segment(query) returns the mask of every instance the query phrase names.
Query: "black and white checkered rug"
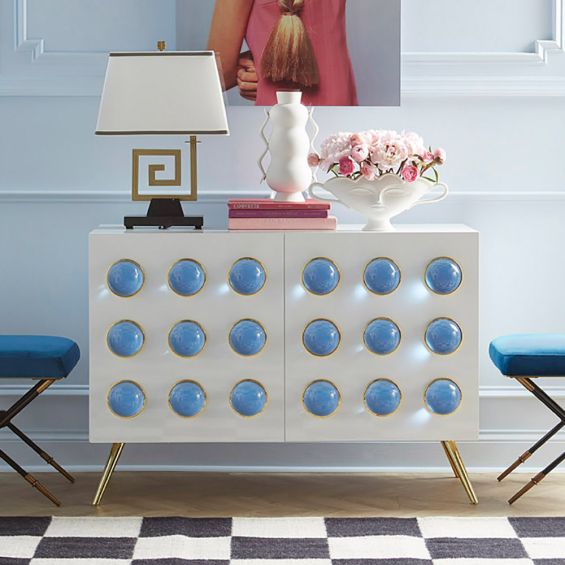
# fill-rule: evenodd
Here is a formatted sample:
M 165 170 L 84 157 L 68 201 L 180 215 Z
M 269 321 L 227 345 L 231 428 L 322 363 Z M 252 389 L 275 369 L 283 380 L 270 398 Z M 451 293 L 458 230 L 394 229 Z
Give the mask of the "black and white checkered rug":
M 47 518 L 0 518 L 0 565 L 63 565 L 71 563 L 85 565 L 331 565 L 565 565 L 565 518 L 213 518 L 208 519 L 174 518 Z

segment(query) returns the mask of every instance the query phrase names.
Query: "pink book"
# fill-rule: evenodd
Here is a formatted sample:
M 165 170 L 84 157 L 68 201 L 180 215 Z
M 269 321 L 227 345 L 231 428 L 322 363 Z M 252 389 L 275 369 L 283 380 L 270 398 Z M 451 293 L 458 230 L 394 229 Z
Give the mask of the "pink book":
M 227 227 L 231 230 L 301 230 L 305 231 L 312 230 L 336 230 L 337 224 L 337 219 L 333 215 L 326 218 L 316 218 L 312 219 L 302 218 L 254 218 L 250 219 L 238 218 L 229 218 Z
M 296 209 L 292 210 L 286 209 L 229 209 L 229 218 L 328 218 L 328 210 Z
M 249 209 L 247 210 L 264 209 L 309 210 L 329 210 L 331 204 L 311 199 L 301 203 L 299 202 L 291 202 L 277 201 L 270 199 L 233 199 L 228 201 L 228 205 L 229 209 Z

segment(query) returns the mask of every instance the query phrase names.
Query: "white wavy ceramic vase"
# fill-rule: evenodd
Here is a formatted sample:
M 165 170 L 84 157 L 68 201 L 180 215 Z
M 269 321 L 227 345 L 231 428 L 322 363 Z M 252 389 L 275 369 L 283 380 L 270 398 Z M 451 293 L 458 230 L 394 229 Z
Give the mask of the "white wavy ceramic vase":
M 448 186 L 443 183 L 435 183 L 421 178 L 411 183 L 405 181 L 397 175 L 390 173 L 381 176 L 372 181 L 367 180 L 363 177 L 353 180 L 343 177 L 337 177 L 329 180 L 324 183 L 314 183 L 310 186 L 309 191 L 312 198 L 334 202 L 338 201 L 367 218 L 368 222 L 364 227 L 364 231 L 394 231 L 391 221 L 392 218 L 418 205 L 436 203 L 446 198 L 448 194 Z M 315 191 L 319 187 L 332 194 L 336 198 L 329 198 Z M 430 198 L 423 198 L 437 188 L 442 191 Z
M 311 115 L 306 107 L 301 104 L 302 93 L 297 90 L 287 92 L 277 92 L 277 99 L 278 103 L 269 110 L 266 120 L 261 131 L 261 135 L 267 147 L 259 162 L 259 166 L 263 174 L 263 178 L 275 193 L 275 201 L 304 202 L 303 194 L 308 188 L 312 180 L 312 171 L 308 164 L 308 155 L 312 144 L 306 128 Z M 263 160 L 269 153 L 271 158 L 267 172 L 262 165 Z M 273 128 L 269 139 L 263 134 L 269 122 Z

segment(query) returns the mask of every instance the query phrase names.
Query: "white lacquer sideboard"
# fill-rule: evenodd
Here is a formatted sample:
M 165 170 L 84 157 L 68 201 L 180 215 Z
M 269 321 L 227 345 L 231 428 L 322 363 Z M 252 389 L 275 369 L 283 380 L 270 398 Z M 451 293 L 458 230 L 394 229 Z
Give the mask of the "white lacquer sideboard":
M 477 502 L 455 441 L 478 439 L 478 232 L 461 225 L 406 226 L 390 233 L 363 232 L 354 228 L 328 232 L 131 231 L 120 228 L 100 228 L 90 234 L 90 441 L 114 444 L 94 503 L 99 503 L 126 442 L 313 442 L 440 441 L 455 473 L 461 480 L 472 502 Z

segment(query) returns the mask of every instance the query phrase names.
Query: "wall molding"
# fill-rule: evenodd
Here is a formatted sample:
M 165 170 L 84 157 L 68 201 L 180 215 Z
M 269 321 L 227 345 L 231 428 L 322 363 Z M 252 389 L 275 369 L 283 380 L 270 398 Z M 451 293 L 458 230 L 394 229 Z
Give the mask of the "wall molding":
M 385 459 L 377 455 L 374 465 L 356 465 L 330 464 L 326 465 L 298 464 L 277 465 L 247 463 L 243 464 L 224 463 L 210 464 L 180 462 L 175 464 L 162 462 L 146 464 L 142 460 L 155 461 L 155 456 L 141 454 L 147 452 L 147 446 L 132 444 L 128 448 L 118 471 L 151 472 L 224 473 L 344 473 L 352 474 L 363 473 L 432 473 L 451 474 L 438 442 L 384 442 L 367 442 L 346 446 L 350 448 L 365 449 L 369 444 L 386 453 L 386 465 L 378 464 Z M 459 442 L 469 471 L 473 473 L 490 473 L 502 471 L 522 450 L 531 445 L 544 434 L 545 430 L 501 430 L 494 429 L 481 431 L 479 440 Z M 108 447 L 104 444 L 89 444 L 87 432 L 54 431 L 29 434 L 31 438 L 55 453 L 65 451 L 63 463 L 70 472 L 102 472 Z M 1 432 L 0 440 L 24 465 L 29 472 L 53 472 L 52 468 L 42 462 L 18 439 Z M 551 441 L 542 458 L 526 462 L 516 473 L 536 474 L 549 461 L 557 455 L 565 442 L 565 434 L 560 434 Z M 184 447 L 187 453 L 183 458 L 194 461 L 194 453 L 189 457 L 188 450 L 202 447 L 206 450 L 205 444 L 173 444 L 176 454 Z M 343 444 L 316 445 L 325 451 L 329 449 L 338 450 Z M 554 473 L 565 473 L 565 469 L 562 465 Z M 263 446 L 254 446 L 259 457 Z M 11 470 L 0 464 L 0 472 Z M 292 444 L 284 444 L 285 449 L 292 450 Z M 168 456 L 161 456 L 158 461 L 166 461 Z M 128 463 L 129 456 L 133 459 L 137 463 Z M 165 445 L 165 452 L 169 451 Z
M 52 396 L 59 397 L 77 396 L 88 397 L 89 391 L 89 386 L 86 384 L 54 384 L 42 393 L 42 397 Z M 0 397 L 9 397 L 13 396 L 18 397 L 22 396 L 24 393 L 30 389 L 30 385 L 10 384 L 6 385 L 0 385 Z
M 402 83 L 402 95 L 409 97 L 461 96 L 466 97 L 565 97 L 564 65 L 557 62 L 564 51 L 565 23 L 564 12 L 565 0 L 553 0 L 552 9 L 553 30 L 551 40 L 534 40 L 534 52 L 505 53 L 501 52 L 407 52 L 402 55 L 403 78 Z M 0 37 L 4 34 L 9 35 L 0 45 L 8 67 L 8 73 L 0 77 L 0 96 L 100 96 L 106 59 L 105 53 L 85 52 L 45 52 L 44 40 L 27 38 L 27 0 L 5 0 L 0 5 L 0 22 L 5 21 Z
M 11 190 L 9 191 L 0 191 L 0 202 L 5 203 L 71 203 L 81 204 L 104 203 L 117 203 L 132 202 L 131 191 L 115 190 L 117 191 L 99 190 L 58 191 L 50 190 Z M 211 203 L 220 203 L 225 204 L 229 198 L 270 198 L 270 192 L 246 190 L 221 190 L 219 191 L 201 191 L 198 195 L 198 202 L 206 204 Z
M 552 40 L 534 40 L 534 52 L 407 52 L 403 53 L 403 61 L 406 65 L 431 66 L 450 64 L 469 66 L 474 65 L 489 66 L 510 65 L 532 65 L 539 66 L 547 63 L 551 54 L 563 52 L 565 48 L 564 40 L 565 34 L 565 0 L 553 0 L 552 11 Z
M 565 66 L 558 60 L 565 52 L 565 0 L 552 0 L 552 40 L 534 40 L 534 52 L 403 52 L 402 94 L 406 97 L 560 97 L 565 96 Z M 557 66 L 553 73 L 554 62 Z
M 565 79 L 560 76 L 481 76 L 477 75 L 469 76 L 450 75 L 448 71 L 438 76 L 426 76 L 414 77 L 403 75 L 402 86 L 402 96 L 410 98 L 437 97 L 469 97 L 473 98 L 484 97 L 488 98 L 507 97 L 515 97 L 519 98 L 530 97 L 565 97 Z
M 80 204 L 131 203 L 131 192 L 121 190 L 94 190 L 60 191 L 48 189 L 44 190 L 0 190 L 0 203 L 59 203 Z M 558 202 L 565 202 L 565 189 L 561 191 L 529 190 L 523 191 L 471 190 L 450 190 L 449 200 L 481 201 Z M 210 190 L 200 192 L 198 196 L 198 202 L 202 204 L 225 204 L 229 198 L 269 198 L 272 193 L 258 190 Z

